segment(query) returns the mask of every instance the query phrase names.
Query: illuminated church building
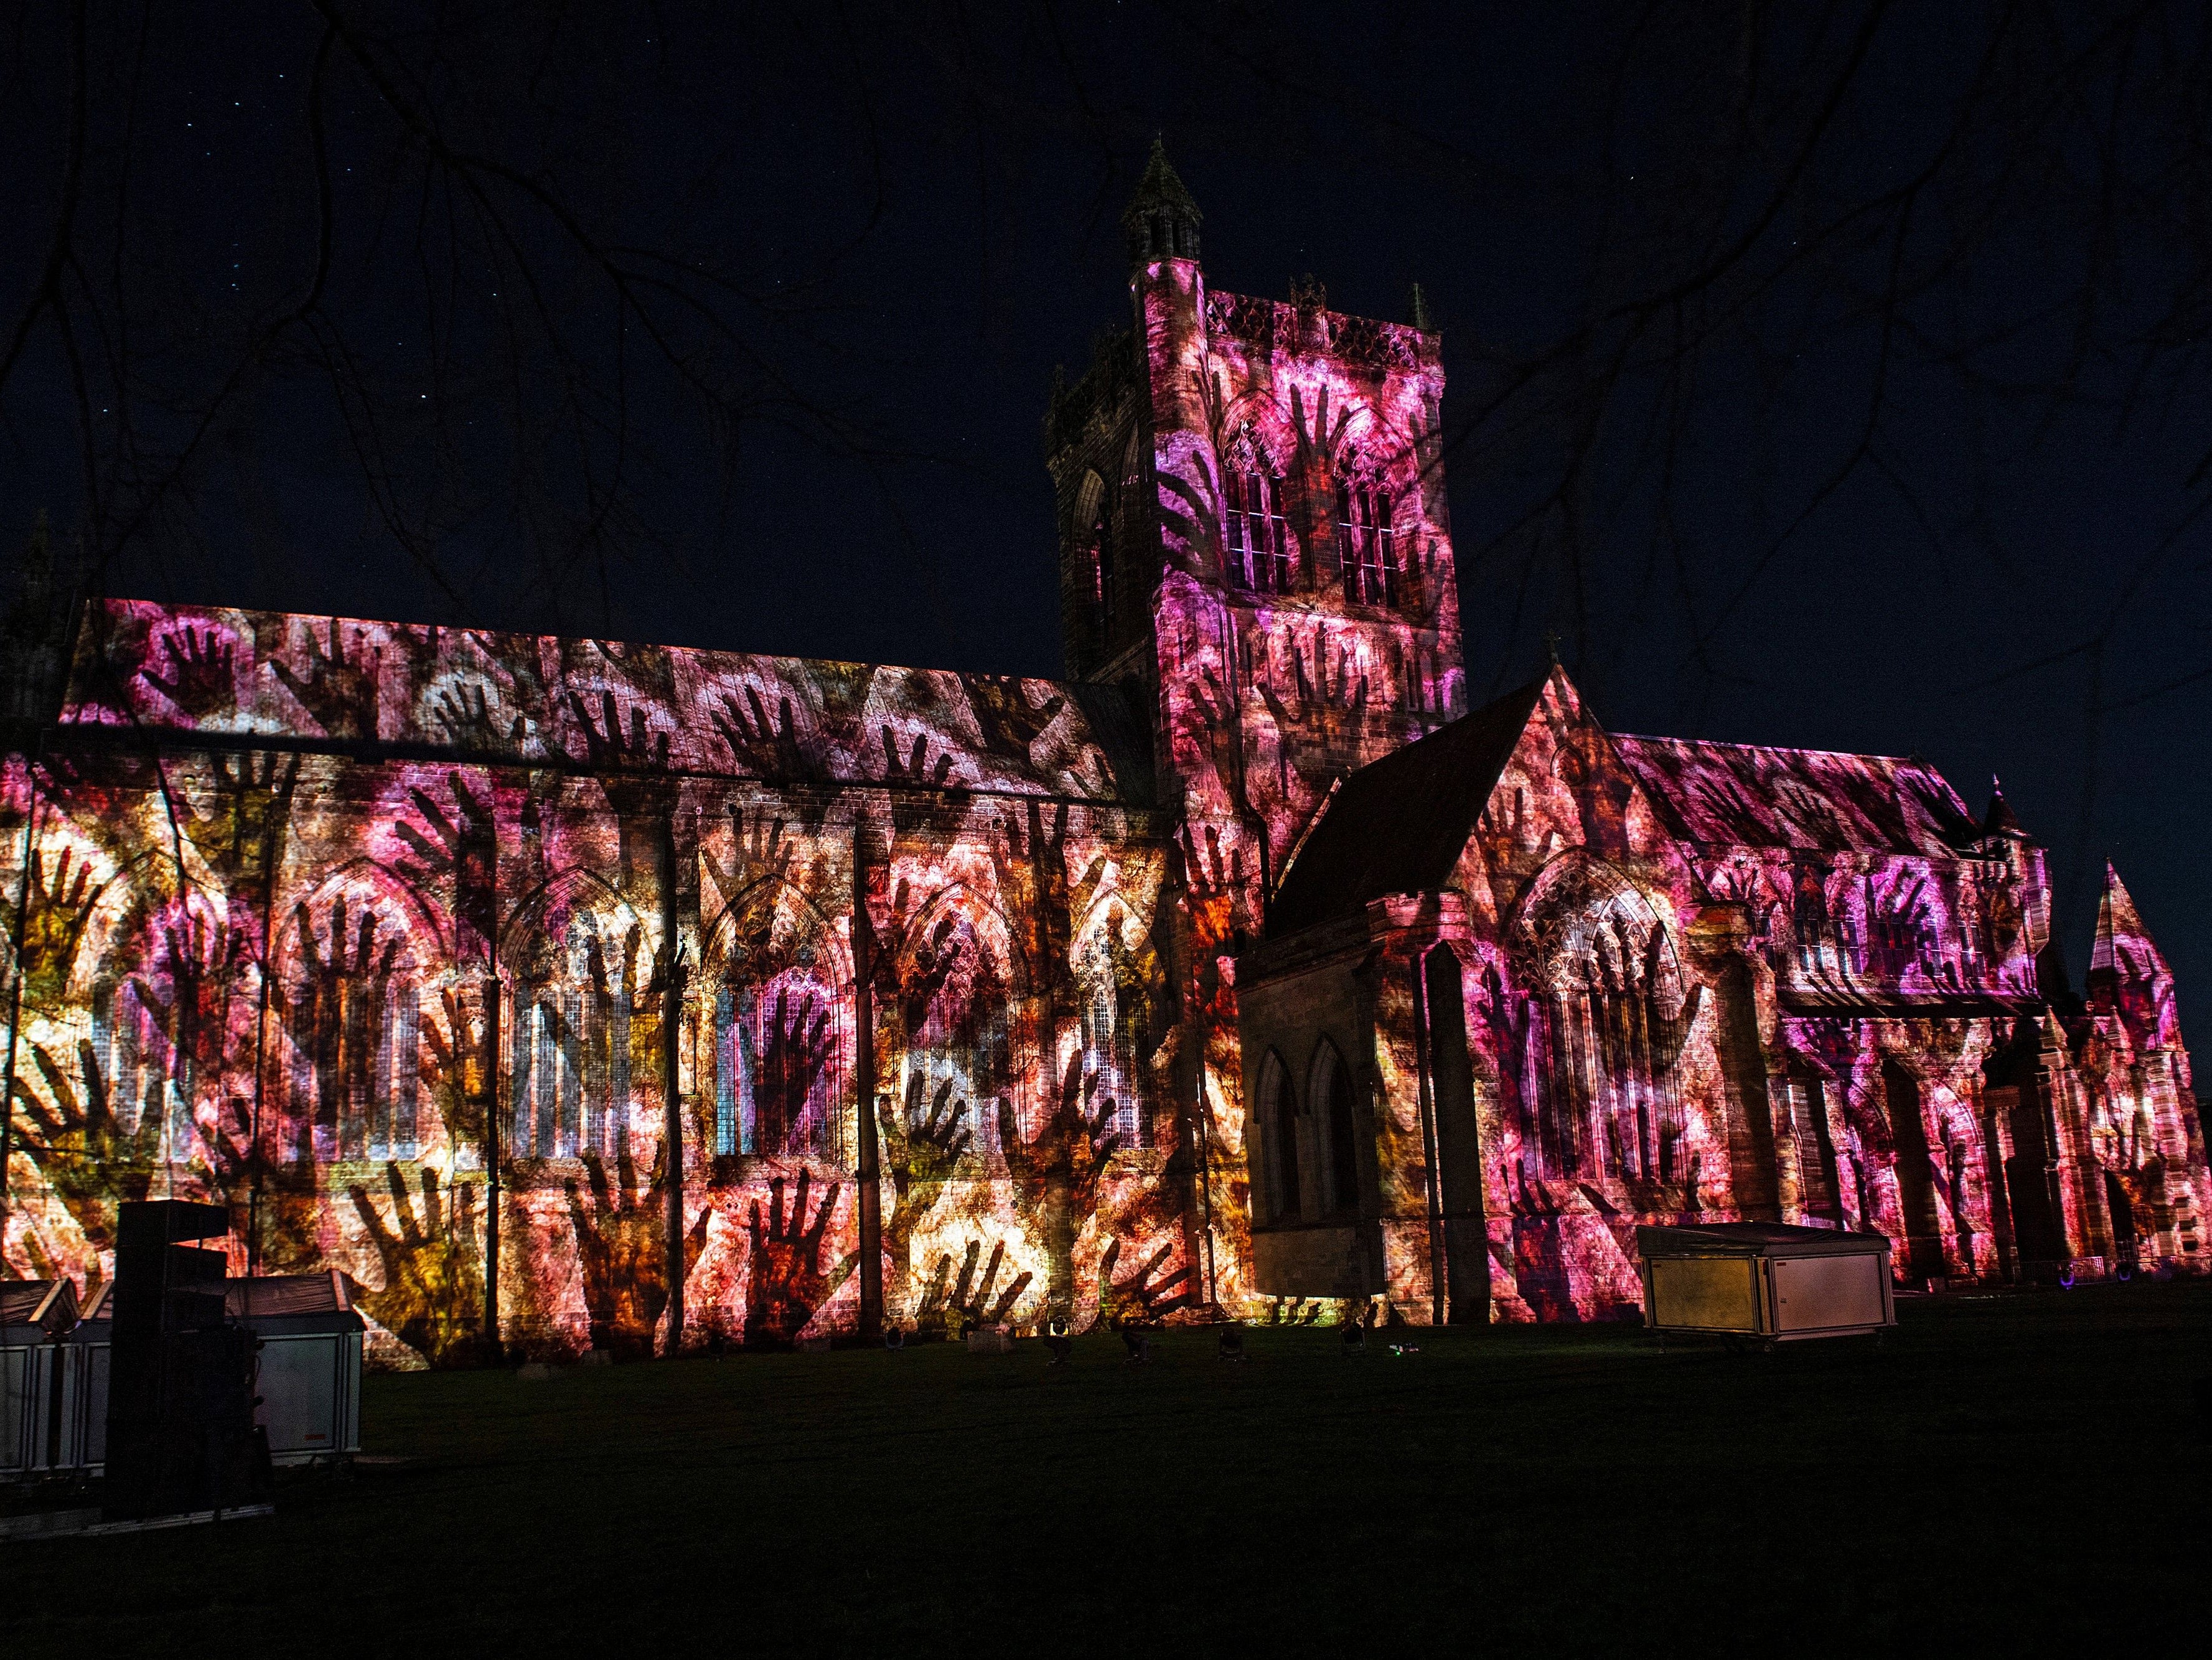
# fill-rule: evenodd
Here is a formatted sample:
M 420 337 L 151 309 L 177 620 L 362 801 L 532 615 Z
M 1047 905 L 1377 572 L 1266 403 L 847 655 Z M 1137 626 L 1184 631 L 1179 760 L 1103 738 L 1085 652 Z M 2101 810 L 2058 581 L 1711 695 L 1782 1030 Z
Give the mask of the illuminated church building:
M 1194 204 L 1157 151 L 1127 216 L 1133 323 L 1052 398 L 1046 433 L 1059 524 L 1066 682 L 101 599 L 85 605 L 41 740 L 19 722 L 0 828 L 13 998 L 5 1271 L 97 1280 L 111 1268 L 118 1201 L 172 1194 L 227 1205 L 236 1269 L 343 1272 L 386 1364 L 473 1360 L 486 1336 L 546 1355 L 1066 1318 L 1341 1316 L 1370 1300 L 1410 1323 L 1617 1319 L 1638 1308 L 1638 1223 L 1750 1218 L 1883 1231 L 1901 1284 L 1992 1282 L 2201 1267 L 2211 1191 L 2170 974 L 2116 876 L 2109 877 L 2083 1002 L 2054 975 L 2045 859 L 1998 795 L 1978 820 L 1926 763 L 1612 733 L 1559 667 L 1485 708 L 1468 708 L 1438 435 L 1443 378 L 1434 332 L 1207 288 Z

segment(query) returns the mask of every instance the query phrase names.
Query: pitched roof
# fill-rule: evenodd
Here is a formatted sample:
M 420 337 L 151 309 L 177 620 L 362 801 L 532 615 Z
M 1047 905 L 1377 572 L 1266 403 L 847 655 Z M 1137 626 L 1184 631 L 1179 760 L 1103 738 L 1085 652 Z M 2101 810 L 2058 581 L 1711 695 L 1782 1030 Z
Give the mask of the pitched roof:
M 1430 891 L 1444 885 L 1528 720 L 1546 683 L 1540 678 L 1347 775 L 1284 877 L 1267 913 L 1267 933 L 1274 938 L 1356 911 L 1385 893 Z
M 1616 734 L 1618 751 L 1673 830 L 1682 840 L 1714 846 L 1785 847 L 1810 850 L 1887 852 L 1953 857 L 1982 831 L 1957 794 L 1930 763 L 1911 759 Z
M 238 747 L 259 743 L 351 754 L 374 751 L 489 765 L 641 768 L 816 787 L 860 784 L 979 790 L 1142 806 L 1152 800 L 1148 735 L 1119 693 L 1013 677 L 108 599 L 88 606 L 61 720 L 67 726 L 196 733 Z M 611 719 L 635 727 L 622 743 Z

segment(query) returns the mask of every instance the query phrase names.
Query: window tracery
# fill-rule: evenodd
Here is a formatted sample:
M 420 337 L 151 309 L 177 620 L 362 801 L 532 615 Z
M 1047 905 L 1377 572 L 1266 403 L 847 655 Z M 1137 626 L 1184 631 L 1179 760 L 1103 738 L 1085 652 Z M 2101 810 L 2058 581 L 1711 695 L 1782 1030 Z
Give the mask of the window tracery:
M 1080 1001 L 1080 1036 L 1083 1050 L 1099 1067 L 1101 1093 L 1109 1093 L 1115 1104 L 1115 1128 L 1127 1147 L 1152 1146 L 1154 1128 L 1144 1104 L 1149 1093 L 1146 1066 L 1165 1019 L 1166 976 L 1144 924 L 1120 900 L 1110 898 L 1097 908 L 1073 952 Z
M 280 936 L 279 1008 L 288 1040 L 284 1072 L 287 1104 L 298 1150 L 319 1160 L 412 1159 L 419 1152 L 422 1134 L 419 1026 L 421 977 L 434 966 L 434 952 L 420 947 L 404 898 L 371 866 L 341 873 L 295 907 L 290 926 Z
M 507 1151 L 516 1158 L 575 1158 L 587 1152 L 615 1159 L 629 1152 L 633 1115 L 633 1024 L 653 977 L 652 954 L 644 944 L 642 925 L 629 904 L 598 878 L 574 873 L 556 881 L 516 919 L 504 957 L 508 982 L 507 1106 Z
M 1281 480 L 1258 468 L 1231 465 L 1224 470 L 1225 548 L 1231 581 L 1254 592 L 1285 593 L 1294 585 L 1294 564 Z
M 714 1151 L 718 1158 L 740 1156 L 809 1158 L 841 1165 L 850 1163 L 845 1113 L 848 1036 L 846 980 L 826 919 L 789 882 L 769 877 L 738 896 L 710 933 L 705 969 L 712 999 L 710 1067 Z
M 1010 970 L 1010 944 L 1004 920 L 995 909 L 961 888 L 944 891 L 920 914 L 897 962 L 898 997 L 905 1043 L 904 1074 L 922 1085 L 904 1091 L 909 1107 L 934 1098 L 940 1086 L 949 1085 L 959 1126 L 969 1132 L 969 1145 L 986 1158 L 1003 1157 L 997 1101 L 1009 1099 L 1023 1134 L 1033 1133 L 1020 1085 L 1028 1071 L 1018 1054 Z
M 1290 1075 L 1279 1054 L 1271 1049 L 1263 1061 L 1260 1092 L 1260 1120 L 1266 1138 L 1264 1187 L 1268 1219 L 1278 1223 L 1295 1223 L 1302 1219 L 1301 1174 L 1297 1123 L 1297 1103 Z
M 1638 887 L 1609 866 L 1576 853 L 1555 860 L 1534 885 L 1516 920 L 1512 939 L 1516 970 L 1534 1004 L 1527 1041 L 1534 1063 L 1521 1069 L 1529 1098 L 1521 1104 L 1546 1174 L 1584 1179 L 1607 1176 L 1657 1183 L 1680 1180 L 1686 1119 L 1677 1071 L 1692 1010 L 1675 942 L 1665 916 Z
M 1325 1214 L 1334 1216 L 1355 1215 L 1359 1207 L 1352 1085 L 1348 1067 L 1334 1043 L 1323 1037 L 1316 1050 L 1309 1092 L 1311 1116 L 1326 1145 L 1322 1158 L 1321 1206 Z
M 1348 602 L 1388 607 L 1395 604 L 1396 559 L 1392 524 L 1392 500 L 1386 490 L 1377 486 L 1349 482 L 1338 485 L 1336 516 L 1340 559 L 1345 597 Z

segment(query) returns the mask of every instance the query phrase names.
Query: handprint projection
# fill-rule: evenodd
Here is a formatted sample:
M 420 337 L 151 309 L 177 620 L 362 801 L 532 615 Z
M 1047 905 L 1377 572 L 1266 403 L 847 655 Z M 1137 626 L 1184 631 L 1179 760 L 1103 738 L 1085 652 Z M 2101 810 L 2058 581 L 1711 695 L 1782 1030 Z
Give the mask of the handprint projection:
M 1111 1240 L 1102 1254 L 1098 1267 L 1098 1321 L 1105 1324 L 1115 1320 L 1149 1322 L 1189 1305 L 1195 1298 L 1196 1280 L 1189 1265 L 1173 1262 L 1177 1249 L 1172 1242 L 1161 1245 L 1123 1277 L 1115 1278 L 1122 1251 L 1121 1239 Z
M 751 1204 L 744 1333 L 747 1345 L 788 1342 L 796 1337 L 832 1292 L 830 1273 L 822 1260 L 825 1239 L 836 1215 L 842 1184 L 833 1183 L 823 1195 L 810 1220 L 808 1212 L 811 1172 L 801 1168 L 787 1210 L 785 1178 L 780 1175 L 771 1180 L 765 1221 L 757 1199 Z
M 1072 1055 L 1063 1073 L 1055 1103 L 1033 1138 L 1024 1137 L 1012 1104 L 1002 1098 L 999 1104 L 1000 1139 L 1019 1212 L 1042 1237 L 1048 1267 L 1048 1300 L 1053 1313 L 1066 1318 L 1073 1313 L 1074 1297 L 1074 1250 L 1079 1231 L 1097 1211 L 1100 1190 L 1111 1158 L 1125 1143 L 1124 1134 L 1115 1127 L 1116 1103 L 1099 1091 L 1099 1074 L 1085 1071 L 1082 1055 Z
M 586 1152 L 582 1160 L 592 1202 L 587 1210 L 574 1179 L 565 1183 L 592 1345 L 623 1359 L 648 1358 L 654 1351 L 655 1335 L 670 1303 L 665 1152 L 656 1158 L 650 1180 L 641 1189 L 634 1161 L 627 1152 L 617 1160 L 617 1180 L 611 1185 L 604 1162 L 596 1152 Z M 706 1243 L 712 1213 L 703 1209 L 681 1238 L 682 1258 L 675 1271 L 688 1280 Z
M 244 922 L 264 895 L 290 816 L 302 763 L 301 757 L 273 755 L 212 757 L 208 796 L 187 795 L 179 805 L 183 831 L 215 870 Z
M 177 907 L 161 921 L 157 930 L 159 942 L 144 972 L 129 981 L 130 995 L 145 1016 L 145 1059 L 150 1062 L 147 1098 L 160 1093 L 174 1118 L 173 1131 L 185 1134 L 195 1120 L 204 1087 L 218 1084 L 228 1044 L 228 1019 L 234 981 L 232 955 L 224 929 L 187 907 Z
M 166 660 L 167 675 L 150 667 L 141 671 L 142 678 L 167 697 L 184 715 L 196 721 L 228 711 L 235 702 L 234 644 L 211 629 L 177 628 L 161 636 L 161 654 Z
M 10 927 L 9 939 L 21 939 L 17 961 L 25 997 L 34 1007 L 56 1001 L 68 990 L 84 932 L 105 885 L 94 883 L 94 863 L 77 850 L 64 847 L 48 872 L 40 849 L 33 849 L 25 914 L 19 930 Z
M 744 770 L 763 776 L 806 781 L 818 771 L 797 727 L 790 694 L 778 693 L 776 711 L 772 717 L 757 685 L 746 684 L 742 699 L 726 692 L 719 698 L 719 708 L 709 711 L 708 722 L 727 748 L 733 763 Z
M 942 1321 L 949 1335 L 1005 1323 L 1034 1278 L 1028 1270 L 1018 1274 L 1000 1291 L 997 1283 L 1006 1256 L 1005 1242 L 995 1242 L 980 1280 L 975 1276 L 981 1241 L 969 1240 L 956 1280 L 950 1280 L 953 1263 L 950 1253 L 940 1256 L 929 1284 L 915 1306 L 915 1317 L 923 1326 Z
M 421 1171 L 419 1202 L 409 1191 L 405 1177 L 397 1163 L 385 1166 L 391 1213 L 388 1219 L 362 1183 L 349 1186 L 349 1197 L 380 1264 L 383 1283 L 374 1291 L 356 1287 L 355 1300 L 362 1310 L 434 1366 L 478 1359 L 483 1310 L 482 1248 L 474 1184 L 462 1183 L 442 1189 L 434 1169 Z
M 340 891 L 319 924 L 304 900 L 295 909 L 293 930 L 298 965 L 295 979 L 283 992 L 283 1011 L 291 1044 L 295 1134 L 317 1159 L 413 1157 L 416 1144 L 420 1052 L 415 988 L 401 956 L 406 936 L 380 909 Z
M 408 791 L 410 801 L 424 823 L 422 829 L 403 818 L 395 826 L 396 836 L 407 848 L 409 857 L 394 862 L 396 872 L 435 896 L 459 927 L 454 954 L 465 961 L 484 960 L 498 932 L 495 829 L 489 804 L 472 794 L 465 775 L 457 771 L 450 778 L 451 810 L 419 786 Z
M 810 1134 L 809 1115 L 815 1103 L 817 1087 L 832 1058 L 834 1040 L 830 1030 L 830 1011 L 826 1000 L 802 988 L 794 1000 L 793 987 L 779 988 L 772 1012 L 767 1017 L 755 1094 L 759 1140 L 763 1149 L 789 1152 L 816 1145 L 822 1138 Z
M 441 991 L 435 1006 L 422 1011 L 420 1030 L 426 1053 L 422 1056 L 418 1081 L 442 1125 L 453 1164 L 476 1164 L 485 1146 L 491 1070 L 494 1065 L 493 1037 L 484 1013 L 481 990 L 448 985 Z
M 335 739 L 376 738 L 381 648 L 364 646 L 360 629 L 348 635 L 336 617 L 329 621 L 327 647 L 316 637 L 312 623 L 304 630 L 303 666 L 298 670 L 280 659 L 271 665 L 272 672 L 326 735 Z
M 43 1100 L 20 1073 L 15 1081 L 15 1098 L 30 1125 L 25 1148 L 94 1254 L 112 1250 L 118 1204 L 147 1199 L 163 1163 L 164 1117 L 157 1095 L 138 1104 L 127 1125 L 114 1100 L 89 1040 L 76 1045 L 77 1076 L 73 1081 L 64 1067 L 41 1043 L 28 1044 L 30 1060 L 46 1091 Z M 100 1267 L 96 1255 L 87 1268 L 96 1276 Z
M 924 1105 L 925 1078 L 918 1072 L 908 1075 L 903 1114 L 893 1112 L 887 1100 L 879 1105 L 878 1122 L 882 1162 L 893 1187 L 894 1204 L 884 1228 L 884 1249 L 891 1266 L 890 1307 L 904 1308 L 910 1296 L 913 1239 L 917 1228 L 929 1215 L 973 1143 L 966 1100 L 954 1100 L 951 1079 L 940 1081 Z

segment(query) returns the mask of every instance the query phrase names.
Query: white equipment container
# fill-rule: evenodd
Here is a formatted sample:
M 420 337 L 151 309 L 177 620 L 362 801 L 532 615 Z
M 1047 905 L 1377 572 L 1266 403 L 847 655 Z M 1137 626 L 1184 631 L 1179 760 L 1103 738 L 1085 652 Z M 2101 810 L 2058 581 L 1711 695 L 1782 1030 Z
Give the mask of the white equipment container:
M 1896 1324 L 1890 1268 L 1890 1242 L 1882 1235 L 1766 1223 L 1725 1223 L 1638 1227 L 1647 1323 L 1661 1332 L 1705 1333 L 1751 1338 L 1765 1343 L 1881 1331 Z

